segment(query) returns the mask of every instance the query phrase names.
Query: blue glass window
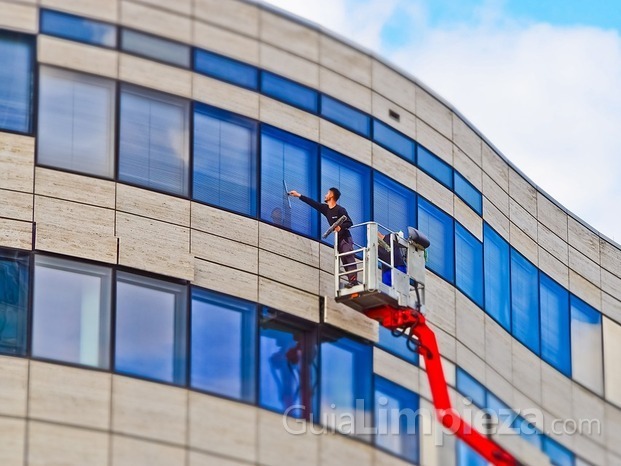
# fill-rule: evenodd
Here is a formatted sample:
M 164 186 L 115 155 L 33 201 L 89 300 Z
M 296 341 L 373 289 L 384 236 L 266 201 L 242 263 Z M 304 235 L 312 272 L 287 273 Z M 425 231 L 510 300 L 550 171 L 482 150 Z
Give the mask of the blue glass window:
M 186 328 L 187 308 L 186 287 L 165 281 L 117 271 L 116 304 L 116 326 L 115 369 L 120 373 L 177 384 L 185 384 L 186 350 Z
M 317 113 L 318 109 L 318 94 L 315 90 L 297 83 L 288 79 L 263 70 L 261 73 L 261 92 L 266 95 L 273 98 L 290 104 L 312 113 Z
M 370 168 L 327 148 L 321 147 L 321 193 L 326 193 L 331 187 L 335 187 L 341 191 L 341 197 L 337 203 L 345 207 L 354 224 L 370 221 L 371 216 L 370 212 L 371 198 L 370 188 L 371 172 Z M 352 237 L 357 244 L 366 244 L 366 230 L 357 228 L 352 231 Z M 329 226 L 327 221 L 322 214 L 320 230 L 325 231 Z M 332 245 L 334 238 L 331 234 L 326 240 Z
M 40 13 L 40 29 L 42 33 L 67 39 L 102 46 L 114 48 L 117 42 L 116 29 L 113 25 L 61 12 L 42 9 Z
M 371 425 L 372 387 L 372 347 L 353 340 L 335 332 L 326 332 L 322 335 L 321 352 L 321 375 L 320 379 L 321 413 L 321 421 L 324 426 L 345 434 L 356 434 L 362 427 Z M 340 377 L 334 374 L 343 374 L 347 376 Z
M 458 367 L 456 375 L 456 387 L 459 392 L 466 397 L 470 398 L 475 405 L 482 409 L 486 407 L 486 390 L 484 386 L 462 369 Z
M 482 215 L 482 196 L 480 192 L 460 174 L 456 170 L 454 173 L 454 192 L 479 215 Z
M 417 149 L 417 163 L 418 167 L 448 188 L 453 189 L 453 171 L 452 167 L 438 157 L 419 145 Z
M 370 124 L 371 120 L 368 115 L 348 105 L 330 97 L 322 94 L 321 97 L 321 116 L 356 133 L 366 137 L 370 137 Z
M 507 433 L 507 427 L 511 428 L 517 417 L 513 410 L 506 404 L 493 394 L 487 390 L 486 397 L 486 410 L 488 413 L 494 413 L 497 418 L 498 425 L 497 423 L 498 432 L 502 434 Z
M 487 466 L 488 462 L 474 450 L 464 442 L 458 439 L 456 443 L 457 457 L 456 466 Z
M 413 463 L 419 464 L 420 448 L 420 441 L 418 433 L 418 422 L 419 396 L 412 392 L 388 380 L 376 375 L 374 378 L 375 382 L 375 418 L 377 433 L 375 437 L 375 445 Z
M 418 199 L 418 228 L 429 238 L 431 245 L 427 250 L 428 254 L 427 261 L 427 267 L 448 281 L 453 283 L 454 277 L 454 236 L 453 219 L 448 215 L 424 199 L 420 197 Z
M 193 195 L 194 199 L 247 215 L 256 216 L 257 123 L 252 120 L 197 103 L 195 107 L 194 118 Z
M 379 340 L 376 345 L 380 348 L 411 363 L 415 365 L 419 365 L 419 354 L 410 350 L 407 346 L 407 336 L 403 335 L 398 337 L 394 336 L 390 330 L 383 326 L 379 326 Z
M 121 96 L 119 156 L 119 180 L 174 194 L 187 195 L 189 182 L 189 102 L 184 99 L 149 90 L 123 85 Z
M 37 255 L 35 261 L 34 292 L 32 334 L 32 355 L 37 357 L 109 369 L 110 345 L 111 295 L 112 272 L 110 268 L 79 262 Z
M 510 277 L 509 270 L 510 266 L 509 247 L 506 241 L 489 226 L 485 222 L 484 227 L 484 278 L 485 308 L 486 312 L 498 322 L 509 332 L 511 328 L 510 303 Z
M 24 133 L 31 132 L 32 111 L 34 44 L 34 37 L 28 36 L 22 34 L 0 31 L 0 74 L 0 129 Z
M 258 82 L 259 72 L 257 68 L 251 65 L 226 57 L 199 49 L 195 49 L 194 56 L 194 67 L 195 71 L 220 80 L 232 83 L 236 85 L 254 90 L 258 90 Z
M 267 221 L 315 238 L 318 234 L 318 213 L 308 205 L 296 199 L 287 196 L 287 190 L 295 190 L 310 198 L 317 199 L 318 195 L 317 152 L 319 147 L 315 143 L 274 128 L 263 125 L 261 139 L 261 218 Z
M 515 250 L 511 248 L 511 294 L 512 330 L 513 336 L 538 355 L 540 351 L 539 328 L 539 286 L 538 269 Z
M 571 377 L 571 359 L 569 313 L 569 294 L 567 290 L 542 273 L 540 273 L 540 301 L 541 323 L 541 357 L 547 362 L 567 376 Z
M 46 165 L 109 178 L 114 177 L 114 157 L 115 135 L 114 129 L 116 90 L 116 85 L 113 80 L 47 67 L 40 67 L 38 126 L 37 162 Z
M 575 462 L 575 455 L 569 450 L 554 440 L 547 436 L 543 436 L 543 451 L 550 459 L 553 466 L 574 466 Z
M 514 430 L 525 440 L 535 447 L 541 450 L 542 448 L 542 436 L 540 432 L 536 427 L 521 416 L 517 416 L 514 422 Z
M 0 353 L 11 354 L 22 356 L 26 354 L 27 344 L 29 281 L 29 258 L 28 254 L 10 250 L 0 249 Z
M 483 307 L 483 248 L 482 243 L 462 226 L 456 222 L 455 227 L 455 254 L 456 276 L 456 286 L 475 302 L 478 306 Z
M 415 163 L 415 142 L 401 133 L 378 120 L 374 119 L 373 122 L 373 138 L 375 142 L 396 154 L 413 163 Z
M 392 231 L 403 231 L 405 235 L 408 226 L 416 227 L 416 217 L 417 211 L 416 194 L 411 190 L 380 173 L 375 171 L 373 175 L 374 179 L 374 221 L 387 228 Z
M 260 377 L 259 402 L 262 407 L 282 413 L 293 417 L 310 419 L 316 408 L 317 358 L 317 336 L 311 325 L 293 321 L 292 317 L 264 308 L 260 325 L 260 347 L 259 370 Z
M 255 378 L 256 304 L 239 299 L 197 288 L 192 288 L 190 385 L 194 388 L 253 403 L 255 399 Z
M 190 46 L 175 42 L 151 35 L 124 28 L 121 31 L 121 50 L 128 52 L 186 68 L 190 68 Z
M 603 389 L 602 346 L 602 318 L 599 312 L 574 295 L 570 295 L 571 319 L 571 335 L 572 349 L 571 353 L 572 365 L 572 376 L 574 380 L 589 388 L 596 393 L 602 395 Z

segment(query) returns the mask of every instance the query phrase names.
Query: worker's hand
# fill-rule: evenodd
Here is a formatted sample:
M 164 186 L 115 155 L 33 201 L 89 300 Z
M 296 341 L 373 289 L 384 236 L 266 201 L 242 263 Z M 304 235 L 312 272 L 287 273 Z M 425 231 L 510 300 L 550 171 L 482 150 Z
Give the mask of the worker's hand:
M 301 197 L 301 194 L 298 192 L 294 190 L 290 191 L 287 193 L 291 196 L 296 197 L 298 198 Z
M 339 226 L 338 225 L 335 229 L 335 231 L 340 232 L 341 231 L 341 227 Z

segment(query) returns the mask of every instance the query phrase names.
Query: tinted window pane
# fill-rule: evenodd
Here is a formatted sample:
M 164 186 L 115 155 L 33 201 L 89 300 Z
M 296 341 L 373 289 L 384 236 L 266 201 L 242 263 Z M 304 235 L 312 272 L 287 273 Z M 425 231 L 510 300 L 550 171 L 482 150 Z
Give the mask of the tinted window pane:
M 542 447 L 542 437 L 543 437 L 536 427 L 535 427 L 522 417 L 518 415 L 514 422 L 514 429 L 520 436 L 522 438 L 540 450 Z
M 194 67 L 197 72 L 244 87 L 252 89 L 258 89 L 258 68 L 223 56 L 195 48 L 194 63 Z
M 419 450 L 418 419 L 417 412 L 419 408 L 419 397 L 412 392 L 382 377 L 375 376 L 375 414 L 377 433 L 375 440 L 376 445 L 414 463 L 419 463 Z
M 419 355 L 407 348 L 407 337 L 403 336 L 397 337 L 393 336 L 392 332 L 385 327 L 379 325 L 379 340 L 376 345 L 380 348 L 392 354 L 402 358 L 415 365 L 418 365 L 419 361 Z
M 184 286 L 122 272 L 118 272 L 116 294 L 116 332 L 115 367 L 118 372 L 141 377 L 179 384 L 185 383 L 186 310 L 186 290 Z
M 121 46 L 122 50 L 139 55 L 180 66 L 186 68 L 190 66 L 190 47 L 185 45 L 150 35 L 127 29 L 122 29 L 121 34 Z
M 318 198 L 317 187 L 318 182 L 317 165 L 317 144 L 277 129 L 263 126 L 262 130 L 261 147 L 261 219 L 310 236 L 317 236 L 318 222 L 318 213 L 308 205 L 296 199 L 290 198 L 286 195 L 287 190 L 296 190 L 302 194 L 314 199 Z
M 362 112 L 353 108 L 348 105 L 325 95 L 321 95 L 321 115 L 325 118 L 366 137 L 370 137 L 370 117 Z
M 486 408 L 486 391 L 484 386 L 462 369 L 458 367 L 457 372 L 456 386 L 457 390 L 467 397 L 471 399 L 474 404 L 481 408 Z
M 439 158 L 421 146 L 418 146 L 417 157 L 417 165 L 425 172 L 452 190 L 453 184 L 453 169 L 447 164 Z
M 457 466 L 487 466 L 488 462 L 474 450 L 464 442 L 461 440 L 457 440 L 456 444 L 457 452 Z
M 554 466 L 574 466 L 575 455 L 569 450 L 554 440 L 547 436 L 543 436 L 543 450 L 546 455 L 550 458 L 551 462 Z
M 26 355 L 26 350 L 29 286 L 29 258 L 27 254 L 9 250 L 0 249 L 0 353 L 20 355 Z
M 540 301 L 541 323 L 541 357 L 550 364 L 567 376 L 571 377 L 571 363 L 569 317 L 569 293 L 561 286 L 542 273 L 540 273 Z
M 229 397 L 250 402 L 255 401 L 255 363 L 256 305 L 247 301 L 195 288 L 192 293 L 191 342 L 191 366 L 190 383 L 192 387 Z
M 111 287 L 111 268 L 41 256 L 37 256 L 35 262 L 32 343 L 33 356 L 72 363 L 105 368 L 109 368 Z
M 97 21 L 80 17 L 74 15 L 47 10 L 41 10 L 40 27 L 42 33 L 60 37 L 72 40 L 80 41 L 102 46 L 111 47 L 116 47 L 116 27 L 112 25 Z
M 121 100 L 119 162 L 119 180 L 175 194 L 188 195 L 189 128 L 189 102 L 182 99 L 155 92 L 123 85 Z
M 346 209 L 354 224 L 370 221 L 370 187 L 371 171 L 367 166 L 353 161 L 329 149 L 321 147 L 321 193 L 326 193 L 331 187 L 335 187 L 341 191 L 341 196 L 338 203 Z M 366 229 L 357 228 L 352 231 L 352 237 L 357 244 L 366 244 Z M 325 231 L 329 226 L 325 217 L 321 215 L 320 231 Z M 330 235 L 326 240 L 333 245 L 334 236 Z
M 34 38 L 25 35 L 0 31 L 0 74 L 0 129 L 26 133 L 31 132 L 31 119 L 33 76 L 33 62 Z
M 196 104 L 194 116 L 194 166 L 193 197 L 198 200 L 234 211 L 256 216 L 256 165 L 257 125 L 254 121 L 202 105 Z
M 473 300 L 478 306 L 483 307 L 483 250 L 482 243 L 473 235 L 460 225 L 455 223 L 455 252 L 456 274 L 456 281 L 457 287 Z
M 325 335 L 321 344 L 321 422 L 327 427 L 346 434 L 354 434 L 360 431 L 362 425 L 370 425 L 371 417 L 371 403 L 372 347 L 338 335 Z M 335 374 L 342 374 L 342 377 L 335 377 Z
M 511 327 L 510 309 L 509 276 L 509 245 L 488 225 L 484 223 L 484 270 L 485 282 L 484 286 L 485 294 L 485 311 L 502 325 L 506 330 L 510 331 Z
M 538 269 L 512 248 L 511 253 L 511 290 L 512 312 L 512 328 L 513 334 L 517 339 L 538 355 L 540 350 L 539 337 L 539 320 Z
M 42 67 L 40 73 L 38 127 L 37 161 L 42 164 L 84 173 L 108 177 L 114 177 L 114 135 L 115 83 L 111 80 L 46 67 Z
M 318 95 L 317 91 L 280 76 L 264 71 L 261 74 L 261 93 L 290 104 L 313 113 L 317 113 L 318 105 Z
M 454 174 L 454 192 L 463 200 L 476 212 L 480 215 L 482 215 L 482 194 L 461 175 L 457 171 Z
M 309 418 L 314 410 L 317 378 L 317 341 L 315 332 L 305 328 L 293 325 L 277 318 L 277 314 L 272 311 L 264 309 L 260 329 L 260 406 L 298 418 Z
M 373 137 L 374 141 L 400 156 L 414 163 L 415 161 L 415 144 L 412 140 L 378 120 L 373 120 Z
M 571 311 L 572 373 L 573 379 L 597 393 L 601 395 L 603 390 L 602 360 L 601 315 L 598 311 L 573 295 L 570 295 L 570 301 Z
M 427 267 L 450 282 L 454 281 L 454 242 L 453 219 L 448 215 L 427 201 L 419 197 L 418 202 L 418 227 L 429 239 L 431 244 L 428 250 Z
M 407 226 L 416 226 L 416 196 L 413 191 L 398 183 L 378 172 L 374 172 L 374 221 L 387 228 L 392 231 L 402 231 L 407 234 Z

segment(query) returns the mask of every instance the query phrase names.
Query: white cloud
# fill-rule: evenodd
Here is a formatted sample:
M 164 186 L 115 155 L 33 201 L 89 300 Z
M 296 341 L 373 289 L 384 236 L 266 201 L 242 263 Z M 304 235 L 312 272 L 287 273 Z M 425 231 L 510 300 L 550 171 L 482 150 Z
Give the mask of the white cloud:
M 621 242 L 621 215 L 616 214 L 621 203 L 621 158 L 619 154 L 618 132 L 621 127 L 621 93 L 618 88 L 621 77 L 621 37 L 617 31 L 583 27 L 558 27 L 547 24 L 516 22 L 502 16 L 502 2 L 489 0 L 475 12 L 478 22 L 433 28 L 428 25 L 423 1 L 373 0 L 356 3 L 356 9 L 348 8 L 348 0 L 317 0 L 313 2 L 294 0 L 272 0 L 283 8 L 319 23 L 381 54 L 411 73 L 448 101 L 467 118 L 526 175 L 567 208 L 607 236 Z M 416 34 L 415 40 L 398 49 L 382 50 L 381 32 L 384 24 L 398 7 L 407 13 Z

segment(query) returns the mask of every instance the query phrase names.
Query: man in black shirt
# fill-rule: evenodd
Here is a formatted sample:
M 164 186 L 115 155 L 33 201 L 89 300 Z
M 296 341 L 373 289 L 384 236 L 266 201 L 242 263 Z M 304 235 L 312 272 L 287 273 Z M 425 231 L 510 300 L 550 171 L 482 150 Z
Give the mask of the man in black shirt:
M 342 216 L 346 216 L 346 219 L 340 226 L 336 227 L 339 254 L 341 254 L 353 251 L 353 241 L 349 229 L 353 224 L 345 208 L 337 204 L 341 194 L 337 188 L 333 187 L 326 192 L 324 199 L 324 205 L 293 190 L 288 194 L 298 198 L 324 215 L 331 226 L 334 223 Z M 354 254 L 349 254 L 341 257 L 342 262 L 346 271 L 351 271 L 356 269 Z M 349 282 L 346 286 L 351 287 L 358 284 L 357 277 L 357 272 L 347 274 Z

